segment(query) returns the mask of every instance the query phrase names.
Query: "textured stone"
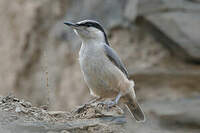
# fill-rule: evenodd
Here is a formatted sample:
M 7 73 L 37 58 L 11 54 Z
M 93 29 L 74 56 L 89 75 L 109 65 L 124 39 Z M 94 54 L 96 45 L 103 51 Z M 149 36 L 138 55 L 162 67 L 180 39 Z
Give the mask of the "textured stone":
M 14 92 L 23 97 L 28 98 L 38 104 L 46 103 L 48 94 L 48 91 L 46 87 L 46 80 L 47 76 L 51 76 L 53 72 L 55 77 L 57 76 L 59 67 L 55 67 L 57 63 L 51 61 L 59 61 L 55 59 L 57 58 L 54 53 L 60 53 L 55 51 L 56 43 L 51 43 L 51 39 L 47 39 L 52 29 L 51 28 L 57 19 L 58 20 L 66 10 L 62 4 L 66 5 L 66 1 L 54 1 L 50 0 L 34 1 L 31 0 L 25 1 L 18 0 L 14 1 L 7 0 L 9 1 L 0 0 L 2 8 L 1 7 L 0 23 L 2 26 L 2 34 L 0 34 L 0 43 L 2 44 L 0 49 L 1 53 L 0 64 L 1 62 L 0 70 L 1 76 L 0 74 L 1 93 L 5 95 L 9 92 Z M 54 86 L 56 83 L 49 78 L 49 82 L 51 82 L 51 88 L 57 88 Z M 46 68 L 49 62 L 51 62 L 52 69 Z M 48 57 L 44 57 L 44 53 L 46 54 L 48 48 Z M 50 71 L 48 75 L 45 74 L 47 70 Z
M 147 27 L 151 27 L 152 33 L 154 33 L 155 37 L 170 49 L 174 54 L 180 58 L 191 61 L 196 62 L 200 62 L 200 39 L 199 41 L 200 35 L 200 27 L 199 29 L 200 21 L 200 17 L 199 12 L 200 14 L 200 8 L 199 3 L 191 2 L 193 1 L 181 0 L 154 0 L 150 2 L 145 0 L 143 0 L 139 2 L 139 5 L 138 10 L 140 16 L 143 16 L 145 20 L 146 20 L 150 23 L 146 23 Z
M 182 56 L 179 58 L 184 58 L 188 60 L 200 62 L 200 31 L 200 26 L 199 28 L 200 22 L 200 15 L 191 13 L 174 12 L 170 12 L 168 13 L 159 13 L 147 16 L 147 20 L 149 21 L 155 26 L 164 34 L 162 38 L 170 38 L 168 39 L 172 41 L 168 41 L 162 42 L 174 52 L 174 54 Z M 181 49 L 179 50 L 176 49 Z
M 114 0 L 116 1 L 110 0 L 94 0 L 96 1 L 90 0 L 74 0 L 71 2 L 71 6 L 68 8 L 65 19 L 68 20 L 74 21 L 78 21 L 86 19 L 94 19 L 100 22 L 107 27 L 112 27 L 119 24 L 123 23 L 123 10 L 126 5 L 127 1 L 128 0 L 122 0 L 124 1 L 118 0 Z
M 138 14 L 137 15 L 138 11 L 138 0 L 128 0 L 128 1 L 125 8 L 124 15 L 129 21 L 134 21 Z

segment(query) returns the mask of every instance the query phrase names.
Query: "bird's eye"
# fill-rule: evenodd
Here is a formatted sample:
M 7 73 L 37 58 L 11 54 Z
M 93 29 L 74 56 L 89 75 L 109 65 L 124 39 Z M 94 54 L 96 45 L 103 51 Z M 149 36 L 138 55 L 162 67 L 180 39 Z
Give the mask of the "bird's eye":
M 86 24 L 87 27 L 91 27 L 92 25 L 89 23 Z

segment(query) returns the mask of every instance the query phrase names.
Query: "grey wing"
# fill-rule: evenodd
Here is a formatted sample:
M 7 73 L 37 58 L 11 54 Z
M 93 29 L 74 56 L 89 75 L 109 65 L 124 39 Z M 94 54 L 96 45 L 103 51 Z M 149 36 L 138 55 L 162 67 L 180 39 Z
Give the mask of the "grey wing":
M 112 62 L 127 76 L 128 79 L 128 72 L 121 60 L 117 54 L 110 46 L 106 45 L 104 45 L 105 52 L 107 56 L 111 61 Z

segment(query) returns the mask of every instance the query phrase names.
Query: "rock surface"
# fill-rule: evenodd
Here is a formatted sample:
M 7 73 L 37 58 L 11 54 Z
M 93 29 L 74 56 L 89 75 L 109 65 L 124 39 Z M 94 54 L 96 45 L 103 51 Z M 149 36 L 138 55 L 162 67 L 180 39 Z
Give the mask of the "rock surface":
M 136 123 L 135 120 L 131 119 L 129 114 L 128 114 L 127 110 L 122 111 L 117 105 L 113 107 L 108 110 L 106 107 L 101 105 L 99 101 L 91 103 L 86 104 L 82 107 L 71 112 L 55 111 L 49 111 L 39 108 L 33 106 L 28 102 L 18 98 L 11 96 L 1 97 L 0 106 L 0 131 L 4 131 L 6 133 L 45 133 L 62 133 L 66 132 L 73 133 L 86 133 L 97 133 L 101 132 L 108 133 L 112 132 L 117 133 L 129 133 L 136 132 L 145 133 L 158 132 L 175 133 L 173 132 L 181 133 L 185 133 L 189 132 L 198 133 L 200 130 L 200 119 L 199 115 L 200 107 L 200 97 L 195 97 L 188 99 L 183 99 L 167 101 L 157 101 L 145 102 L 142 106 L 145 112 L 147 118 L 145 123 Z
M 192 2 L 185 0 L 177 0 L 173 1 L 173 0 L 164 1 L 156 0 L 149 5 L 147 0 L 146 2 L 143 0 L 140 5 L 139 11 L 140 15 L 144 17 L 148 24 L 146 24 L 154 30 L 154 34 L 158 40 L 159 40 L 165 45 L 172 50 L 173 53 L 183 59 L 196 62 L 199 62 L 200 58 L 200 42 L 199 37 L 200 39 L 199 31 L 200 31 L 199 27 L 200 23 L 199 15 L 200 11 L 200 6 L 194 2 Z
M 0 106 L 0 131 L 15 133 L 35 133 L 66 132 L 76 133 L 81 132 L 91 132 L 95 133 L 100 132 L 121 132 L 125 128 L 121 129 L 126 122 L 125 118 L 123 115 L 123 111 L 118 107 L 113 107 L 108 110 L 97 102 L 89 104 L 87 104 L 78 111 L 69 112 L 55 111 L 48 111 L 41 108 L 34 107 L 30 103 L 23 100 L 20 100 L 13 96 L 8 96 L 6 97 L 1 97 Z

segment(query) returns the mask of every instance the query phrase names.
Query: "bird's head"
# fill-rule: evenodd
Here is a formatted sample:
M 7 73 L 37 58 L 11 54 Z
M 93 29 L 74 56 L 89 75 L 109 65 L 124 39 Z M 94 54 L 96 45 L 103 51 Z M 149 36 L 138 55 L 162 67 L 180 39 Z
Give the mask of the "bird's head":
M 97 22 L 92 20 L 83 20 L 85 21 L 76 22 L 78 23 L 67 22 L 63 23 L 70 27 L 74 29 L 75 33 L 84 41 L 88 41 L 92 40 L 104 42 L 108 44 L 107 37 L 103 28 L 100 24 L 100 23 Z

